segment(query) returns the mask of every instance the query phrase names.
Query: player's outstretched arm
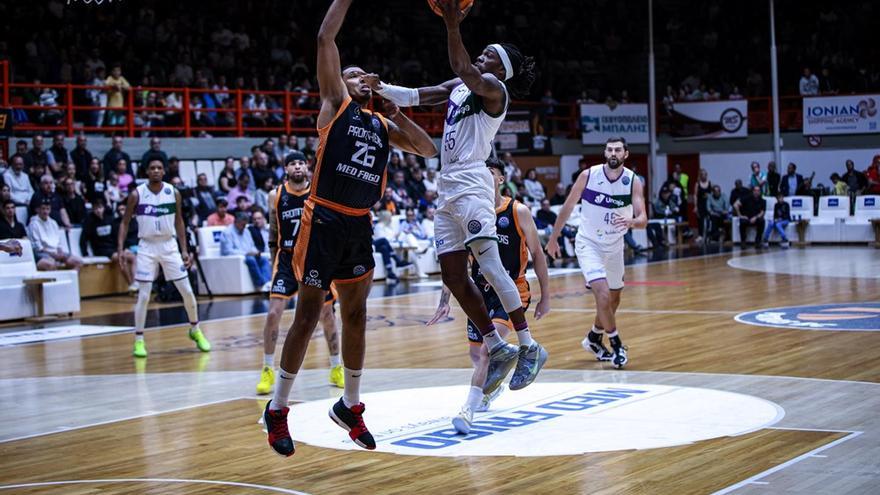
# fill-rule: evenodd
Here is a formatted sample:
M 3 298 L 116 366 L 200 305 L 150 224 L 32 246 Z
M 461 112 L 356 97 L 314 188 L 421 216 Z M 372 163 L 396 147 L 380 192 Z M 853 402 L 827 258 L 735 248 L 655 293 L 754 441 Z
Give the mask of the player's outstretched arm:
M 589 169 L 581 172 L 574 184 L 562 208 L 559 213 L 551 234 L 546 244 L 547 253 L 554 258 L 558 258 L 560 251 L 557 240 L 561 234 L 562 231 L 575 206 L 579 200 L 580 196 L 586 185 L 589 175 Z
M 517 216 L 518 223 L 523 232 L 525 238 L 526 244 L 532 258 L 535 272 L 538 278 L 541 294 L 541 298 L 536 307 L 535 312 L 535 318 L 540 319 L 550 312 L 550 305 L 551 293 L 547 261 L 542 248 L 535 223 L 529 208 L 522 204 L 518 204 L 515 213 Z
M 472 62 L 461 37 L 460 24 L 469 11 L 459 12 L 459 0 L 434 0 L 441 8 L 448 35 L 448 54 L 452 70 L 471 91 L 485 98 L 488 102 L 503 105 L 506 97 L 500 81 L 492 74 L 482 74 Z
M 433 141 L 427 133 L 404 114 L 393 102 L 385 101 L 385 115 L 388 119 L 389 140 L 392 145 L 407 152 L 416 154 L 425 157 L 432 157 L 437 155 L 438 151 Z
M 330 121 L 338 110 L 347 95 L 347 90 L 341 74 L 341 64 L 338 48 L 335 40 L 340 30 L 352 0 L 334 0 L 327 12 L 319 30 L 317 41 L 317 73 L 322 107 L 319 117 L 318 128 Z
M 117 245 L 118 261 L 123 271 L 126 269 L 124 257 L 124 243 L 129 231 L 129 225 L 138 203 L 140 197 L 136 189 L 130 193 L 128 198 L 125 213 L 120 223 L 117 241 Z
M 462 82 L 458 77 L 435 86 L 430 86 L 418 88 L 409 88 L 382 82 L 380 76 L 374 73 L 370 73 L 363 77 L 372 90 L 386 99 L 394 103 L 400 107 L 410 107 L 422 105 L 434 105 L 444 103 L 448 100 L 452 90 Z

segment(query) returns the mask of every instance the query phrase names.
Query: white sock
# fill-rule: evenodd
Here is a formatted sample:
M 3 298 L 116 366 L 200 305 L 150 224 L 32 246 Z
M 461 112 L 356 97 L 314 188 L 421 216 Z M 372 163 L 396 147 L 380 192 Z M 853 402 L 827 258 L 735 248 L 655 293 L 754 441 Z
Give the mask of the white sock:
M 359 395 L 360 383 L 363 370 L 355 370 L 344 367 L 345 376 L 343 402 L 346 407 L 350 408 L 360 403 Z
M 341 363 L 341 358 L 339 354 L 334 354 L 336 355 L 330 355 L 329 361 L 330 363 L 330 367 L 333 368 L 338 367 Z
M 188 278 L 186 278 L 179 280 L 173 282 L 175 286 L 181 295 L 189 321 L 192 324 L 193 328 L 198 328 L 199 317 L 197 303 L 196 299 Z
M 136 332 L 143 332 L 147 314 L 147 310 L 152 288 L 152 283 L 148 282 L 138 282 L 138 295 L 134 310 L 135 320 L 135 328 Z
M 266 367 L 272 368 L 274 365 L 274 354 L 265 354 L 264 352 L 264 357 L 263 366 Z
M 466 405 L 468 407 L 473 411 L 478 407 L 482 400 L 484 394 L 481 387 L 471 386 L 470 388 Z
M 520 346 L 530 346 L 533 342 L 528 325 L 522 329 L 516 330 L 516 333 Z
M 486 344 L 488 349 L 490 352 L 499 346 L 505 343 L 504 339 L 501 337 L 497 330 L 493 330 L 487 334 L 483 335 L 483 339 Z
M 135 336 L 135 340 L 138 341 L 144 341 L 144 337 L 143 333 L 136 333 Z
M 291 389 L 297 374 L 295 373 L 290 373 L 280 368 L 279 369 L 278 378 L 275 387 L 273 398 L 270 403 L 269 408 L 271 410 L 280 410 L 287 406 Z
M 608 337 L 611 338 L 618 337 L 618 332 L 615 328 L 614 331 L 610 333 L 608 333 Z

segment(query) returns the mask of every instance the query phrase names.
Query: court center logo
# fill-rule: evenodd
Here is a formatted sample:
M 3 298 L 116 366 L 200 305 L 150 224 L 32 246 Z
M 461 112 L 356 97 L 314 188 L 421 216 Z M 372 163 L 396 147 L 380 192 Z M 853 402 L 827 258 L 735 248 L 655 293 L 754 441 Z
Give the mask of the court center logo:
M 868 302 L 785 307 L 764 309 L 740 314 L 735 317 L 736 321 L 751 325 L 781 328 L 806 330 L 845 331 L 880 331 L 880 303 Z
M 457 413 L 468 390 L 467 385 L 406 389 L 362 394 L 361 399 L 367 406 L 364 418 L 377 443 L 377 451 L 405 455 L 455 457 L 460 456 L 548 456 L 677 446 L 712 438 L 739 435 L 774 424 L 784 416 L 782 409 L 774 403 L 755 397 L 717 390 L 685 387 L 623 383 L 535 383 L 520 391 L 505 391 L 491 406 L 489 411 L 475 414 L 471 432 L 467 435 L 458 434 L 451 425 L 451 419 Z M 339 427 L 327 419 L 327 412 L 336 398 L 293 405 L 290 417 L 293 440 L 315 446 L 346 450 L 360 450 Z

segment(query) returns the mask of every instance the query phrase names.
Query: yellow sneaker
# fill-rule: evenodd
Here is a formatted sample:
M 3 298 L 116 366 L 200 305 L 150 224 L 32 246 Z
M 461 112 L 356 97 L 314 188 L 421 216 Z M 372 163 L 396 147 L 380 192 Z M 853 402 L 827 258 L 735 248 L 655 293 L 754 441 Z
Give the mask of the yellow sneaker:
M 211 349 L 211 345 L 210 343 L 203 334 L 200 328 L 196 327 L 190 329 L 189 334 L 189 338 L 195 342 L 199 350 L 203 352 L 209 352 Z
M 264 366 L 261 373 L 261 378 L 256 388 L 257 394 L 260 395 L 266 395 L 272 392 L 273 386 L 275 382 L 275 378 L 274 371 L 270 366 Z
M 147 358 L 147 351 L 145 347 L 145 342 L 142 340 L 135 340 L 133 351 L 133 356 L 140 358 Z
M 336 387 L 340 388 L 344 388 L 344 373 L 342 365 L 338 365 L 331 368 L 330 372 L 329 377 L 330 384 Z

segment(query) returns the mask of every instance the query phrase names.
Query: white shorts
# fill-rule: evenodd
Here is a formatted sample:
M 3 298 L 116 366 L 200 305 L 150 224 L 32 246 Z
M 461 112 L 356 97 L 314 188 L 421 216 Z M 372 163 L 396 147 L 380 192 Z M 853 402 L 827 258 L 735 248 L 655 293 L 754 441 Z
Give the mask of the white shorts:
M 174 281 L 187 278 L 188 274 L 183 262 L 176 239 L 172 238 L 165 241 L 151 241 L 143 238 L 139 241 L 136 259 L 136 268 L 135 279 L 140 282 L 153 282 L 157 278 L 159 265 L 161 265 L 166 281 Z
M 438 181 L 439 194 L 438 205 L 434 221 L 436 250 L 439 255 L 452 252 L 465 250 L 468 244 L 474 240 L 483 238 L 496 240 L 495 188 L 492 175 L 483 162 L 477 162 L 471 169 L 442 173 Z
M 595 243 L 579 235 L 575 241 L 575 250 L 579 265 L 583 273 L 587 286 L 596 280 L 605 279 L 611 290 L 621 290 L 624 286 L 624 252 L 622 242 L 619 249 L 603 249 Z

